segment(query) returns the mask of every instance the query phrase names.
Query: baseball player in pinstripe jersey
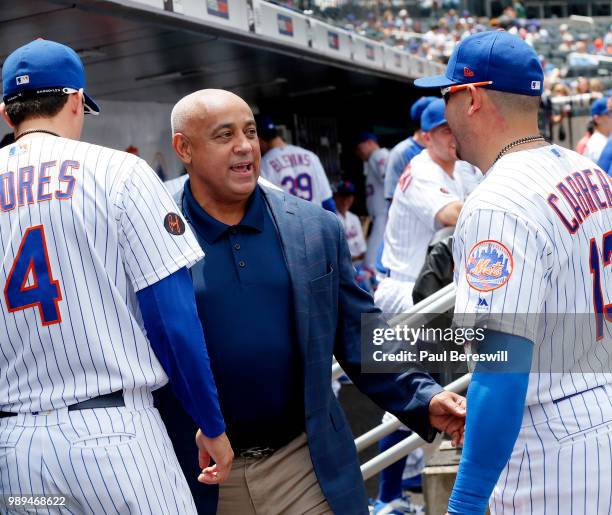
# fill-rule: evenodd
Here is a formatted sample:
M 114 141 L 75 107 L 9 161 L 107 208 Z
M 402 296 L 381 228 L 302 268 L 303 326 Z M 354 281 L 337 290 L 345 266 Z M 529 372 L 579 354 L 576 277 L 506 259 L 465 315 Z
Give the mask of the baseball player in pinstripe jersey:
M 446 226 L 454 226 L 464 202 L 482 178 L 480 171 L 468 163 L 457 159 L 455 148 L 455 139 L 444 116 L 444 102 L 440 97 L 429 103 L 421 116 L 421 126 L 427 148 L 412 159 L 397 184 L 389 212 L 389 219 L 385 232 L 385 243 L 382 259 L 383 265 L 389 269 L 389 275 L 382 280 L 373 298 L 380 309 L 389 313 L 403 312 L 413 307 L 412 292 L 416 280 L 425 262 L 428 245 L 437 231 Z M 401 497 L 401 484 L 406 458 L 382 471 L 378 499 L 374 508 L 375 515 L 395 512 L 405 503 Z M 385 437 L 380 444 L 381 452 L 408 436 L 408 427 L 402 426 L 399 430 Z M 412 477 L 420 474 L 423 466 L 422 449 L 417 449 L 408 458 L 408 463 L 415 463 L 406 472 Z M 388 412 L 383 415 L 383 423 L 394 419 Z
M 16 142 L 0 150 L 0 227 L 2 299 L 0 357 L 0 495 L 22 496 L 27 501 L 34 495 L 70 495 L 61 513 L 173 514 L 196 513 L 193 501 L 158 413 L 152 406 L 151 391 L 171 379 L 178 396 L 202 430 L 197 434 L 203 483 L 216 483 L 227 477 L 232 457 L 203 338 L 188 270 L 203 254 L 171 198 L 151 168 L 134 155 L 79 142 L 85 112 L 99 112 L 96 103 L 84 93 L 84 70 L 74 50 L 53 41 L 36 40 L 16 50 L 3 62 L 3 116 L 14 129 Z M 0 512 L 30 512 L 32 505 L 12 505 L 9 497 L 0 497 Z M 209 468 L 211 456 L 218 464 Z
M 362 132 L 357 136 L 356 155 L 364 162 L 364 174 L 366 178 L 366 208 L 372 223 L 368 237 L 366 254 L 364 260 L 365 265 L 374 267 L 378 250 L 383 241 L 388 209 L 387 203 L 384 197 L 384 177 L 386 165 L 390 150 L 379 146 L 377 136 L 369 132 Z
M 335 212 L 336 208 L 332 196 L 332 192 L 328 177 L 318 156 L 309 150 L 295 145 L 287 144 L 281 136 L 274 122 L 268 116 L 257 116 L 257 128 L 262 156 L 261 163 L 261 176 L 290 194 L 315 203 L 330 211 Z
M 440 87 L 447 101 L 446 116 L 456 136 L 460 156 L 486 171 L 485 180 L 464 205 L 455 231 L 454 254 L 457 295 L 455 311 L 457 323 L 486 325 L 486 337 L 477 352 L 509 351 L 506 365 L 477 365 L 469 388 L 465 444 L 460 467 L 448 508 L 450 513 L 484 513 L 488 502 L 492 513 L 551 514 L 612 514 L 612 244 L 612 184 L 609 177 L 592 162 L 574 152 L 546 143 L 538 132 L 537 115 L 544 77 L 537 55 L 525 42 L 505 32 L 496 31 L 469 36 L 458 45 L 448 64 L 445 75 L 417 80 L 417 86 Z

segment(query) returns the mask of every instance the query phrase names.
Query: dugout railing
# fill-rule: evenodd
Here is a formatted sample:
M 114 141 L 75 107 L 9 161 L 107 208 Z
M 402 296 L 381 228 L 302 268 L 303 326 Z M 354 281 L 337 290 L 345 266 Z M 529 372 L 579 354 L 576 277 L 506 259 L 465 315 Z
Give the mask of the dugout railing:
M 405 313 L 392 318 L 389 322 L 392 326 L 402 324 L 409 325 L 426 314 L 433 314 L 445 312 L 453 307 L 455 302 L 456 292 L 454 284 L 450 284 L 418 303 Z M 365 463 L 360 467 L 364 481 L 372 477 L 382 470 L 410 453 L 414 450 L 427 444 L 421 437 L 414 433 L 405 439 Z M 359 453 L 396 430 L 402 424 L 396 417 L 394 420 L 382 423 L 355 439 L 355 445 Z M 468 373 L 445 386 L 445 390 L 457 393 L 462 393 L 466 391 L 472 375 Z M 332 369 L 332 379 L 337 379 L 344 374 L 338 362 L 334 362 Z

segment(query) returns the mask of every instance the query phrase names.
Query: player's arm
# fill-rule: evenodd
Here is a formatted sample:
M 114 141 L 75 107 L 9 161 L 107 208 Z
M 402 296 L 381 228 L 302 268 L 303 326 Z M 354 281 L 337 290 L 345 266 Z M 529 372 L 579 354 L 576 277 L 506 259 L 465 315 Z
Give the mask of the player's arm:
M 225 427 L 209 362 L 201 325 L 197 315 L 192 283 L 187 268 L 203 257 L 203 252 L 195 237 L 179 213 L 179 209 L 153 170 L 142 159 L 130 158 L 132 167 L 126 164 L 115 184 L 113 207 L 118 225 L 119 244 L 123 264 L 139 302 L 145 327 L 152 347 L 171 380 L 174 388 L 189 414 L 205 433 L 206 437 L 198 439 L 201 463 L 207 464 L 211 456 L 217 462 L 214 467 L 206 467 L 199 479 L 204 482 L 217 483 L 228 476 L 234 454 L 224 434 Z
M 380 406 L 394 415 L 428 442 L 433 441 L 438 430 L 443 430 L 450 434 L 455 442 L 459 442 L 463 433 L 465 412 L 462 397 L 450 392 L 444 392 L 441 386 L 434 381 L 430 375 L 415 367 L 407 367 L 403 373 L 363 373 L 361 341 L 362 315 L 376 317 L 381 312 L 374 304 L 371 296 L 356 284 L 349 249 L 340 221 L 337 219 L 339 239 L 338 271 L 339 279 L 338 321 L 334 349 L 334 354 L 342 368 L 360 390 Z
M 533 346 L 532 342 L 522 337 L 494 331 L 486 331 L 484 342 L 479 345 L 478 353 L 494 353 L 500 350 L 508 350 L 508 362 L 500 364 L 479 362 L 473 375 L 467 396 L 467 412 L 464 444 L 458 473 L 449 502 L 448 510 L 450 514 L 473 515 L 481 515 L 485 513 L 492 491 L 503 469 L 509 460 L 521 427 L 527 390 Z
M 436 223 L 440 226 L 452 226 L 456 225 L 459 215 L 463 206 L 463 202 L 459 201 L 452 201 L 440 209 L 435 216 Z
M 386 200 L 391 201 L 398 181 L 405 166 L 401 153 L 396 148 L 392 148 L 388 157 L 385 170 L 384 181 L 384 195 Z
M 425 224 L 435 230 L 448 226 L 456 225 L 463 204 L 457 196 L 443 188 L 443 184 L 431 177 L 429 173 L 422 173 L 428 171 L 421 168 L 414 169 L 401 179 L 405 189 L 398 192 L 404 195 L 404 199 L 411 208 L 411 212 Z
M 203 482 L 213 483 L 224 480 L 229 473 L 233 457 L 225 432 L 225 425 L 219 404 L 218 396 L 210 364 L 201 323 L 198 316 L 192 282 L 188 270 L 184 268 L 137 292 L 137 296 L 148 338 L 156 356 L 169 377 L 172 388 L 186 410 L 200 428 L 202 433 L 198 435 L 200 451 L 200 464 L 204 471 Z M 209 468 L 206 456 L 215 460 L 216 466 Z
M 461 216 L 456 228 L 453 252 L 457 282 L 457 292 L 455 304 L 455 323 L 487 328 L 484 339 L 474 351 L 480 353 L 494 353 L 499 350 L 508 350 L 507 362 L 486 362 L 478 362 L 467 396 L 467 416 L 464 448 L 456 483 L 448 505 L 451 514 L 482 514 L 500 474 L 510 457 L 520 430 L 524 409 L 538 318 L 534 314 L 541 312 L 551 263 L 546 259 L 552 247 L 544 231 L 532 222 L 507 210 L 473 209 L 465 216 Z M 480 273 L 482 263 L 494 258 L 503 265 L 498 276 L 485 276 Z

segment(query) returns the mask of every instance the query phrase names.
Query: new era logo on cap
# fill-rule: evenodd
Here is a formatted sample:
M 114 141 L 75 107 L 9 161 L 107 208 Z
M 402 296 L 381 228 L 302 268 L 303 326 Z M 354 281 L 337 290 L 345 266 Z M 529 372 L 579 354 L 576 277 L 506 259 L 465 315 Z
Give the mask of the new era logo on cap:
M 466 67 L 465 66 L 463 72 L 465 77 L 474 77 L 475 75 L 475 74 L 470 68 Z
M 16 81 L 17 85 L 29 84 L 29 75 L 21 75 L 23 76 L 18 76 L 16 77 Z

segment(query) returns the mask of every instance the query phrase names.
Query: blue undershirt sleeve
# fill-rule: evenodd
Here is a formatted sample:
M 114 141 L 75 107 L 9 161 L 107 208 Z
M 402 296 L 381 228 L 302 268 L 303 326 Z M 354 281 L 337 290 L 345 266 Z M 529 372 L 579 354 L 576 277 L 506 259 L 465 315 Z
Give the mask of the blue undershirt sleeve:
M 327 210 L 332 212 L 334 213 L 338 212 L 336 207 L 335 202 L 331 197 L 322 201 L 322 207 Z
M 201 323 L 198 316 L 192 282 L 187 268 L 183 268 L 156 283 L 137 292 L 137 296 L 148 338 L 156 356 L 169 377 L 172 388 L 185 409 L 207 437 L 217 437 L 225 431 L 225 424 L 220 408 L 217 391 L 212 372 Z
M 449 502 L 448 510 L 451 515 L 481 515 L 485 513 L 490 496 L 503 469 L 509 460 L 521 427 L 534 343 L 524 338 L 495 331 L 486 331 L 484 343 L 479 345 L 478 353 L 494 353 L 500 350 L 508 350 L 508 361 L 503 364 L 495 364 L 478 362 L 468 390 L 466 425 L 464 445 L 458 473 Z

